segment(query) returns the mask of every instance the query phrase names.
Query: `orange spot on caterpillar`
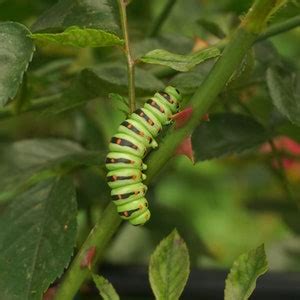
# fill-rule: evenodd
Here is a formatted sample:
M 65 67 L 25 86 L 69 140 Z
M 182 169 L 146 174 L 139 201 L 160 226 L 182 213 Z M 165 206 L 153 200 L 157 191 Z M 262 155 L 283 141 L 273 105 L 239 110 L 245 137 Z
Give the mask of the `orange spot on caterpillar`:
M 123 215 L 126 217 L 130 216 L 128 215 L 130 214 L 126 211 L 122 213 L 124 214 Z
M 116 181 L 117 180 L 117 176 L 112 176 L 113 181 Z
M 116 143 L 119 145 L 121 144 L 121 139 L 117 139 Z

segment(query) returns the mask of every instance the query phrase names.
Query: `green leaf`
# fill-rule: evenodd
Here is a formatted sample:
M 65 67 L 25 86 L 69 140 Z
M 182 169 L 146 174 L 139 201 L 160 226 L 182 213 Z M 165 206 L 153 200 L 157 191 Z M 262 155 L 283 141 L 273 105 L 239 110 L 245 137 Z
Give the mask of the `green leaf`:
M 25 140 L 12 143 L 4 143 L 0 144 L 0 202 L 5 201 L 17 194 L 27 189 L 37 182 L 53 176 L 57 176 L 57 174 L 63 174 L 81 166 L 99 166 L 104 165 L 104 153 L 92 151 L 88 151 L 83 148 L 77 143 L 62 139 L 53 139 L 41 139 Z
M 21 24 L 12 22 L 4 22 L 0 24 L 0 67 L 1 71 L 0 78 L 0 106 L 4 106 L 11 98 L 15 97 L 19 86 L 22 81 L 25 70 L 26 71 L 34 53 L 34 45 L 32 41 L 28 36 L 30 33 L 28 29 Z
M 270 95 L 272 99 L 273 103 L 281 114 L 288 118 L 291 122 L 299 126 L 300 126 L 300 96 L 295 94 L 295 91 L 292 78 L 288 77 L 286 78 L 280 75 L 278 71 L 274 68 L 269 68 L 267 71 L 267 83 Z
M 147 54 L 140 58 L 140 60 L 146 63 L 167 66 L 175 70 L 182 72 L 186 72 L 190 70 L 196 66 L 196 65 L 201 63 L 208 59 L 216 57 L 220 55 L 220 50 L 214 46 L 210 48 L 206 49 L 193 53 L 194 54 L 183 55 L 172 53 L 162 49 L 158 49 L 148 52 Z
M 199 65 L 192 71 L 184 73 L 180 73 L 176 75 L 170 80 L 169 84 L 179 89 L 181 93 L 189 95 L 193 94 L 195 92 L 202 82 L 206 77 L 210 70 L 213 65 L 212 60 L 208 60 Z
M 256 286 L 256 281 L 258 277 L 267 272 L 268 268 L 268 265 L 264 248 L 264 245 L 262 245 L 257 248 L 246 253 L 241 255 L 234 263 L 226 280 L 225 295 L 224 300 L 244 300 L 248 299 L 254 290 Z
M 61 0 L 53 6 L 42 15 L 38 19 L 32 27 L 32 31 L 37 32 L 43 31 L 60 32 L 71 26 L 77 26 L 83 28 L 90 28 L 99 29 L 113 33 L 119 36 L 120 35 L 120 31 L 117 6 L 117 2 L 113 0 L 100 0 L 96 1 L 84 0 Z
M 107 63 L 109 64 L 104 64 L 91 68 L 86 69 L 81 72 L 81 79 L 84 83 L 87 89 L 94 92 L 99 96 L 103 96 L 107 97 L 109 93 L 117 93 L 121 95 L 127 95 L 128 91 L 128 82 L 127 71 L 126 66 L 120 65 L 120 63 Z M 145 70 L 136 67 L 136 81 L 135 79 L 136 94 L 139 96 L 143 96 L 151 94 L 155 92 L 164 88 L 164 84 L 153 75 Z
M 170 299 L 175 300 L 179 298 L 183 290 L 188 278 L 190 269 L 188 249 L 183 239 L 179 235 L 175 229 L 170 235 L 160 242 L 150 259 L 149 274 L 150 283 L 156 299 Z
M 219 38 L 222 39 L 226 37 L 225 33 L 224 32 L 220 26 L 217 23 L 209 21 L 209 20 L 202 18 L 197 21 L 197 23 L 201 26 L 207 31 Z
M 196 161 L 206 160 L 219 157 L 233 153 L 237 153 L 255 147 L 268 140 L 270 136 L 263 126 L 250 117 L 241 114 L 225 113 L 210 115 L 210 121 L 201 123 L 195 130 L 192 136 L 193 149 L 195 153 Z
M 68 27 L 64 32 L 60 33 L 41 33 L 31 34 L 30 37 L 41 42 L 46 43 L 52 43 L 70 46 L 79 47 L 102 47 L 118 45 L 123 45 L 124 41 L 117 36 L 113 34 L 99 29 L 85 28 L 80 28 L 76 26 Z
M 0 224 L 1 228 L 0 235 L 0 298 L 10 300 L 30 300 L 41 299 L 43 293 L 55 279 L 61 275 L 64 269 L 68 264 L 72 255 L 76 237 L 76 220 L 77 210 L 74 187 L 72 181 L 68 178 L 54 179 L 54 178 L 35 186 L 15 199 L 0 215 Z
M 103 300 L 118 300 L 120 299 L 117 293 L 111 283 L 106 279 L 102 276 L 97 275 L 93 274 L 93 280 L 95 283 L 98 289 Z

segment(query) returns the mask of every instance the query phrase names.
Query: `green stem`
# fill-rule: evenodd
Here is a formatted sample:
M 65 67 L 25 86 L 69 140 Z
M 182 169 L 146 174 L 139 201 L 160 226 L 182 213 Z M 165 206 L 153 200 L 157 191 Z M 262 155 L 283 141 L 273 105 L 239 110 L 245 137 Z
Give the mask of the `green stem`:
M 148 159 L 147 181 L 149 182 L 156 175 L 172 156 L 172 155 L 182 140 L 189 135 L 190 135 L 199 123 L 200 118 L 206 113 L 224 87 L 235 70 L 241 63 L 245 55 L 257 38 L 260 32 L 264 29 L 267 19 L 277 3 L 272 0 L 257 0 L 251 8 L 245 18 L 228 43 L 221 56 L 205 79 L 192 97 L 189 104 L 193 109 L 193 114 L 186 126 L 175 131 L 168 135 L 161 144 L 158 151 L 151 153 Z
M 269 38 L 285 32 L 293 29 L 299 26 L 300 26 L 300 16 L 296 16 L 296 17 L 290 19 L 286 21 L 280 22 L 271 26 L 263 33 L 259 35 L 255 41 L 255 43 L 257 43 L 265 40 Z M 156 67 L 153 72 L 154 75 L 159 78 L 162 78 L 174 75 L 179 72 L 170 68 L 160 67 Z M 216 47 L 222 50 L 224 49 L 228 42 L 228 38 L 224 38 L 224 39 L 220 41 L 216 44 L 209 47 Z
M 157 36 L 163 25 L 170 13 L 177 0 L 167 0 L 167 1 L 163 9 L 155 21 L 152 29 L 150 32 L 149 37 L 152 37 Z
M 95 264 L 103 254 L 104 250 L 121 223 L 121 220 L 115 209 L 115 204 L 111 202 L 100 217 L 97 223 L 91 232 L 82 246 L 80 250 L 71 264 L 55 296 L 54 300 L 69 300 L 73 299 L 79 288 L 87 277 L 89 276 L 90 272 L 89 268 L 85 267 L 81 268 L 81 263 L 84 259 L 86 255 L 87 251 L 93 247 L 96 247 L 96 253 L 92 260 L 91 266 L 93 267 Z
M 128 29 L 127 15 L 126 10 L 126 1 L 124 0 L 118 0 L 122 30 L 125 42 L 125 50 L 127 62 L 128 85 L 129 89 L 129 103 L 130 113 L 131 113 L 135 110 L 136 106 L 135 99 L 135 62 L 132 55 L 130 44 Z
M 294 17 L 285 21 L 275 24 L 269 27 L 265 32 L 260 35 L 256 41 L 258 42 L 269 38 L 273 36 L 277 35 L 295 28 L 299 26 L 300 24 L 300 16 L 295 16 L 297 17 Z

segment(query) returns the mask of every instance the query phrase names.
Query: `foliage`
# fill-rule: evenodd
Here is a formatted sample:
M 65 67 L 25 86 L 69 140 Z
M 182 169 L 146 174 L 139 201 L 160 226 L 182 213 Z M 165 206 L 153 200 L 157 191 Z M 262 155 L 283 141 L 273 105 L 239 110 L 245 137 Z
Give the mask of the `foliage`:
M 49 0 L 25 2 L 1 0 L 0 6 L 0 215 L 0 298 L 5 300 L 24 299 L 41 299 L 49 287 L 55 300 L 71 300 L 78 291 L 82 299 L 90 299 L 89 288 L 79 289 L 92 272 L 96 272 L 100 261 L 127 264 L 148 263 L 153 248 L 161 240 L 150 258 L 149 277 L 152 290 L 157 299 L 179 299 L 188 280 L 190 268 L 215 267 L 228 267 L 240 253 L 245 253 L 236 260 L 226 280 L 225 299 L 248 299 L 255 287 L 256 279 L 268 269 L 263 245 L 250 251 L 254 246 L 269 241 L 270 254 L 268 260 L 271 267 L 299 271 L 299 152 L 299 94 L 300 88 L 298 31 L 300 7 L 296 1 L 257 0 L 250 10 L 250 3 L 235 0 L 207 1 L 186 1 L 60 0 L 55 4 Z M 184 126 L 176 129 L 170 124 L 158 138 L 159 147 L 146 157 L 148 193 L 152 218 L 145 228 L 131 228 L 125 225 L 115 234 L 121 222 L 110 199 L 105 179 L 104 159 L 110 138 L 134 106 L 140 107 L 156 92 L 169 84 L 177 88 L 183 96 L 181 109 L 188 107 L 192 113 Z M 182 140 L 186 136 L 191 136 L 196 165 L 192 165 L 183 158 L 176 157 L 163 169 Z M 103 299 L 120 299 L 101 269 L 103 276 L 91 275 Z M 210 119 L 204 122 L 201 117 L 207 113 Z
M 234 263 L 232 268 L 226 280 L 225 295 L 224 299 L 227 300 L 239 299 L 243 300 L 247 300 L 250 296 L 255 288 L 257 278 L 268 270 L 268 266 L 263 244 L 257 248 L 246 253 L 241 255 Z

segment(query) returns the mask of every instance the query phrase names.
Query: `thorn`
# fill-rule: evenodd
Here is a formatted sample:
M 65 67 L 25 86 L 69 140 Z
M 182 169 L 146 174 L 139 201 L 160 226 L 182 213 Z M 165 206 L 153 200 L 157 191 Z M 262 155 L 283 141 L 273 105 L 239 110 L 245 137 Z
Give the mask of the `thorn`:
M 189 135 L 189 136 L 185 138 L 177 148 L 175 152 L 175 155 L 184 155 L 188 157 L 191 161 L 194 165 L 195 164 L 195 160 L 192 146 L 191 135 Z
M 80 266 L 81 268 L 85 268 L 88 267 L 88 269 L 91 269 L 92 262 L 94 257 L 96 253 L 96 247 L 94 246 L 90 248 L 86 251 L 84 258 L 81 261 Z
M 171 116 L 171 119 L 175 121 L 175 128 L 177 129 L 183 127 L 189 120 L 190 119 L 193 112 L 193 108 L 192 107 L 188 107 L 178 113 L 175 114 Z

